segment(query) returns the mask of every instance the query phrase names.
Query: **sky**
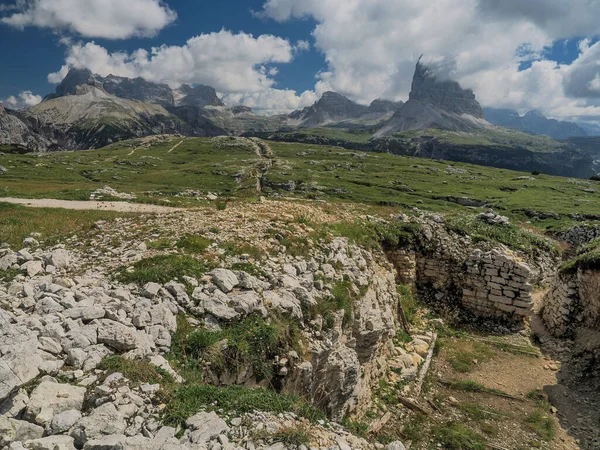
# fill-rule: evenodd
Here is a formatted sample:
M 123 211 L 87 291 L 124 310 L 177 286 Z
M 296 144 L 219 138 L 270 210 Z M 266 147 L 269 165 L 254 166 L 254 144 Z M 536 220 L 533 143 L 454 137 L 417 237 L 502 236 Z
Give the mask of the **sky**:
M 176 87 L 183 83 L 212 85 L 229 105 L 242 104 L 267 114 L 294 110 L 314 103 L 326 90 L 337 91 L 364 105 L 377 98 L 407 100 L 416 61 L 420 55 L 442 76 L 458 80 L 463 87 L 472 88 L 483 106 L 515 109 L 521 113 L 536 109 L 553 118 L 600 124 L 600 0 L 387 0 L 164 0 L 0 0 L 0 55 L 4 63 L 0 75 L 0 100 L 8 107 L 17 108 L 35 105 L 59 83 L 71 67 L 87 68 L 101 75 L 139 76 Z

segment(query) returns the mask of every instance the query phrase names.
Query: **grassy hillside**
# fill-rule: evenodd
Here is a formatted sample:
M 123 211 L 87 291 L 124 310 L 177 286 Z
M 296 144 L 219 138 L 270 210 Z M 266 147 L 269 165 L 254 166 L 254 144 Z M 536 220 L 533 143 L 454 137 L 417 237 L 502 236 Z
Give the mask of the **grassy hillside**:
M 530 221 L 540 228 L 566 226 L 574 222 L 569 216 L 574 214 L 587 215 L 589 219 L 600 218 L 600 182 L 547 176 L 450 162 L 344 150 L 340 148 L 303 144 L 270 142 L 274 165 L 264 173 L 264 162 L 250 142 L 224 138 L 211 139 L 189 138 L 175 148 L 182 138 L 170 137 L 165 139 L 155 138 L 123 142 L 95 151 L 16 155 L 0 155 L 0 165 L 8 170 L 0 175 L 0 197 L 88 199 L 92 191 L 107 185 L 121 192 L 136 193 L 140 202 L 193 206 L 205 201 L 194 198 L 212 191 L 225 198 L 255 198 L 260 195 L 364 203 L 370 208 L 393 212 L 418 208 L 431 211 L 462 212 L 474 205 L 481 211 L 489 206 L 517 221 Z M 258 193 L 256 175 L 263 173 L 263 191 Z

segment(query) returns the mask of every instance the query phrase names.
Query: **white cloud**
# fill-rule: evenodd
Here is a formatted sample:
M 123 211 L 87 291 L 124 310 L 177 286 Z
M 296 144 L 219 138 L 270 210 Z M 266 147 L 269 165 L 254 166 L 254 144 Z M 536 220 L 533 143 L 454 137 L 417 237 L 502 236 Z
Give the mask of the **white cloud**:
M 479 99 L 484 105 L 510 107 L 523 111 L 536 108 L 553 117 L 566 118 L 600 116 L 595 96 L 600 98 L 599 77 L 600 44 L 590 45 L 589 40 L 580 45 L 580 57 L 568 67 L 544 59 L 545 51 L 555 40 L 600 34 L 600 1 L 580 0 L 508 0 L 501 2 L 494 0 L 356 0 L 266 0 L 260 16 L 282 22 L 310 17 L 317 22 L 313 35 L 316 48 L 324 53 L 328 66 L 318 77 L 317 92 L 330 89 L 343 93 L 360 102 L 367 103 L 376 98 L 407 99 L 415 64 L 420 54 L 425 54 L 427 62 L 446 68 L 444 75 L 453 77 L 466 87 L 473 88 Z M 533 62 L 529 69 L 520 72 L 522 62 Z
M 18 0 L 16 4 L 4 9 L 8 11 L 17 11 L 0 19 L 1 22 L 21 30 L 31 26 L 75 33 L 85 37 L 95 37 L 111 39 L 124 39 L 136 36 L 148 37 L 155 35 L 166 26 L 176 20 L 177 16 L 162 0 Z
M 7 107 L 13 109 L 20 109 L 37 105 L 39 103 L 42 101 L 42 97 L 40 95 L 36 95 L 31 92 L 27 90 L 22 92 L 17 96 L 10 96 L 6 99 L 1 102 L 3 104 Z
M 58 72 L 49 74 L 48 79 L 51 83 L 58 83 L 63 79 L 70 67 L 86 68 L 97 74 L 104 76 L 111 74 L 128 77 L 142 77 L 150 81 L 167 83 L 174 87 L 184 83 L 210 85 L 223 94 L 231 102 L 242 102 L 247 105 L 266 110 L 281 109 L 274 101 L 279 100 L 291 109 L 304 104 L 311 94 L 296 96 L 294 91 L 276 89 L 274 77 L 277 73 L 277 64 L 290 63 L 293 59 L 296 48 L 284 39 L 270 35 L 262 35 L 257 37 L 244 33 L 235 34 L 222 29 L 220 32 L 199 35 L 190 39 L 182 46 L 164 46 L 152 48 L 149 52 L 142 48 L 131 53 L 119 52 L 110 53 L 103 47 L 93 42 L 73 45 L 68 48 L 65 64 Z

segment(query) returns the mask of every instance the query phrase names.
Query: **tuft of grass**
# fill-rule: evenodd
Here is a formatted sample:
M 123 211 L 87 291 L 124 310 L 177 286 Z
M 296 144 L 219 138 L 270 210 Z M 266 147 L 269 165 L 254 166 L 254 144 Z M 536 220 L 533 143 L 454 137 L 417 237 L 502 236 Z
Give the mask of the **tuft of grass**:
M 495 351 L 490 347 L 488 345 L 477 342 L 468 342 L 461 340 L 456 341 L 444 341 L 444 346 L 447 350 L 449 355 L 449 361 L 452 368 L 457 372 L 462 373 L 466 373 L 470 372 L 474 369 L 475 365 L 491 359 L 495 356 Z
M 258 278 L 266 276 L 266 272 L 257 266 L 251 263 L 235 263 L 231 265 L 231 270 L 238 271 L 242 271 L 247 273 Z
M 447 422 L 449 423 L 440 424 L 433 427 L 432 432 L 435 438 L 444 450 L 486 450 L 486 440 L 480 435 L 464 425 L 453 422 Z
M 398 285 L 397 290 L 399 295 L 402 308 L 407 319 L 409 323 L 414 324 L 418 308 L 416 300 L 414 296 L 413 291 L 411 287 L 406 285 Z
M 228 371 L 239 373 L 242 369 L 251 367 L 258 380 L 269 379 L 274 375 L 273 366 L 275 357 L 290 349 L 294 349 L 302 354 L 301 341 L 301 336 L 298 326 L 290 320 L 279 318 L 268 321 L 261 316 L 254 315 L 248 317 L 241 321 L 219 331 L 214 331 L 202 328 L 194 330 L 178 330 L 173 340 L 176 344 L 173 348 L 176 357 L 182 361 L 199 360 L 210 364 L 210 370 L 219 375 Z
M 298 447 L 304 445 L 310 445 L 311 437 L 309 433 L 306 428 L 301 427 L 299 428 L 286 428 L 282 429 L 275 433 L 270 436 L 275 442 L 282 443 L 289 446 L 294 446 Z
M 424 436 L 423 430 L 426 425 L 426 416 L 419 414 L 417 414 L 412 416 L 410 420 L 406 423 L 401 433 L 401 437 L 405 440 L 413 443 L 413 447 L 416 443 L 417 444 L 423 440 Z
M 482 405 L 476 403 L 468 402 L 458 404 L 458 408 L 466 414 L 471 420 L 479 421 L 491 419 L 496 420 L 501 417 L 508 417 L 508 416 L 492 408 Z
M 127 267 L 120 267 L 114 275 L 117 280 L 123 283 L 135 283 L 143 285 L 149 282 L 166 283 L 172 280 L 181 280 L 183 276 L 187 276 L 199 278 L 209 269 L 206 263 L 197 259 L 188 256 L 180 255 L 158 255 L 153 257 L 140 260 L 134 264 L 133 271 L 127 271 Z
M 560 272 L 566 274 L 576 274 L 580 270 L 596 270 L 600 269 L 600 250 L 596 249 L 580 255 L 564 264 L 560 267 Z
M 122 373 L 128 379 L 135 384 L 160 384 L 164 386 L 166 384 L 172 384 L 174 381 L 168 373 L 144 360 L 129 359 L 116 355 L 104 357 L 98 366 L 98 369 L 106 371 L 106 376 L 115 373 Z
M 160 250 L 165 250 L 170 249 L 173 245 L 173 241 L 170 239 L 166 238 L 162 238 L 150 242 L 146 245 L 149 249 Z
M 369 425 L 366 423 L 357 421 L 353 421 L 347 418 L 344 418 L 341 424 L 344 428 L 354 435 L 360 437 L 364 438 L 368 438 L 369 432 Z
M 18 275 L 24 274 L 24 272 L 19 269 L 9 269 L 5 271 L 0 271 L 0 281 L 5 282 L 10 282 L 14 280 Z
M 202 236 L 193 235 L 185 234 L 177 240 L 176 246 L 181 249 L 184 249 L 189 252 L 199 254 L 203 253 L 213 242 L 213 241 Z
M 180 426 L 184 424 L 186 419 L 202 410 L 221 410 L 233 414 L 243 414 L 258 410 L 277 414 L 288 412 L 292 412 L 311 421 L 326 419 L 324 412 L 310 405 L 295 395 L 280 394 L 263 388 L 253 389 L 241 386 L 213 386 L 197 384 L 183 387 L 176 392 L 167 404 L 164 414 L 164 423 L 173 426 Z
M 331 329 L 334 325 L 334 313 L 343 310 L 344 312 L 344 325 L 348 324 L 352 318 L 354 302 L 364 294 L 364 291 L 358 294 L 352 289 L 354 285 L 349 281 L 345 281 L 334 284 L 331 297 L 322 299 L 315 305 L 303 312 L 311 321 L 319 316 L 323 318 L 324 324 L 324 329 Z
M 478 393 L 486 393 L 495 395 L 504 396 L 509 395 L 502 391 L 492 388 L 490 388 L 473 381 L 467 380 L 468 381 L 445 382 L 443 383 L 451 389 L 459 391 Z
M 555 424 L 553 418 L 546 414 L 540 410 L 536 410 L 524 419 L 524 423 L 526 427 L 537 434 L 541 438 L 549 442 L 554 438 L 556 433 L 556 429 Z
M 246 254 L 250 256 L 256 260 L 261 260 L 264 256 L 264 252 L 259 248 L 253 245 L 246 243 L 226 242 L 220 245 L 225 251 L 227 255 L 233 256 L 237 256 Z

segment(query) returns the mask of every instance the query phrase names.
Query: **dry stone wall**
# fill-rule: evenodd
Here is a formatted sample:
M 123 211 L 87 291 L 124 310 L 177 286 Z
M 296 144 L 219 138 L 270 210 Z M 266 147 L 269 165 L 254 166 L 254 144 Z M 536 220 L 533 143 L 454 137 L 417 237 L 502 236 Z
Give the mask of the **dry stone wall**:
M 575 274 L 559 274 L 554 281 L 550 290 L 543 299 L 542 318 L 547 329 L 554 335 L 558 337 L 564 337 L 572 335 L 579 328 L 588 328 L 600 330 L 600 271 L 580 271 Z
M 414 247 L 389 252 L 388 257 L 395 267 L 398 283 L 416 285 L 423 297 L 438 303 L 458 306 L 482 318 L 498 318 L 518 323 L 531 314 L 533 283 L 540 275 L 540 270 L 534 270 L 516 254 L 505 248 L 481 249 L 475 244 L 464 238 L 449 234 L 441 226 L 426 224 L 420 239 Z

